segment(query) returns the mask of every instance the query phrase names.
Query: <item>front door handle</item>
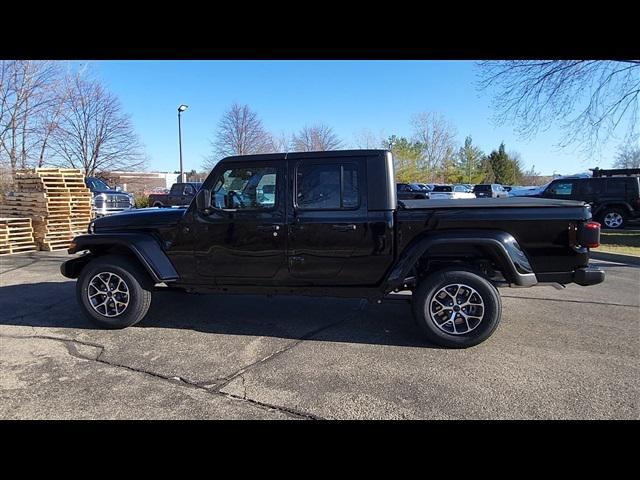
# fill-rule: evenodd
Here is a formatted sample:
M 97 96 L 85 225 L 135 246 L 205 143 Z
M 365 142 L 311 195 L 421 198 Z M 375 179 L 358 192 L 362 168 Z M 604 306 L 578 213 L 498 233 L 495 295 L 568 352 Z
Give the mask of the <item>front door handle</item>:
M 339 231 L 353 231 L 357 228 L 355 224 L 334 224 L 333 226 L 332 224 L 332 229 Z
M 260 231 L 278 231 L 280 228 L 280 226 L 278 225 L 260 225 L 256 228 Z

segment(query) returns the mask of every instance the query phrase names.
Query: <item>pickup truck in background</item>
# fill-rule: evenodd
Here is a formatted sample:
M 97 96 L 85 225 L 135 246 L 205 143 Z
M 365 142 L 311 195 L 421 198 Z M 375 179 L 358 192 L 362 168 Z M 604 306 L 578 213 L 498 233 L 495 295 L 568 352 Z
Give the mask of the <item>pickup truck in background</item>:
M 168 193 L 164 194 L 150 194 L 148 200 L 148 205 L 152 207 L 177 206 L 185 206 L 189 205 L 199 189 L 203 184 L 199 182 L 189 182 L 185 183 L 174 183 Z
M 102 179 L 95 177 L 85 177 L 85 184 L 93 194 L 92 203 L 92 210 L 96 217 L 104 216 L 131 210 L 135 207 L 135 200 L 133 195 L 111 187 Z
M 187 208 L 147 209 L 93 220 L 86 234 L 74 238 L 68 253 L 87 252 L 62 263 L 61 272 L 67 278 L 77 278 L 76 292 L 79 305 L 90 320 L 105 328 L 123 328 L 141 321 L 148 311 L 154 294 L 173 289 L 188 292 L 239 294 L 283 294 L 364 298 L 379 304 L 389 293 L 409 290 L 414 318 L 430 342 L 446 347 L 461 348 L 473 346 L 489 338 L 500 323 L 502 307 L 498 287 L 531 287 L 535 285 L 575 283 L 587 287 L 604 281 L 604 271 L 589 265 L 589 249 L 599 245 L 600 225 L 592 221 L 590 207 L 583 202 L 536 198 L 433 200 L 397 200 L 392 153 L 385 150 L 351 150 L 343 151 L 286 153 L 227 157 L 216 165 Z

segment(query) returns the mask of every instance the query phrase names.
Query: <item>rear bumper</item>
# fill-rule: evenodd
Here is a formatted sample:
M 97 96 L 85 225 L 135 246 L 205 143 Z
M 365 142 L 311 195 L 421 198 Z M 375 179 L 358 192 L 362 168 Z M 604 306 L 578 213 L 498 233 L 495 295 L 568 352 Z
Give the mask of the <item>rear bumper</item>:
M 582 286 L 586 286 L 595 285 L 603 282 L 605 278 L 605 272 L 599 268 L 592 266 L 577 268 L 577 270 L 565 272 L 553 272 L 537 273 L 537 278 L 540 283 L 557 283 L 564 284 L 575 283 Z
M 574 273 L 574 282 L 579 285 L 586 286 L 595 285 L 603 282 L 605 278 L 605 272 L 599 268 L 590 266 L 583 268 L 577 269 Z

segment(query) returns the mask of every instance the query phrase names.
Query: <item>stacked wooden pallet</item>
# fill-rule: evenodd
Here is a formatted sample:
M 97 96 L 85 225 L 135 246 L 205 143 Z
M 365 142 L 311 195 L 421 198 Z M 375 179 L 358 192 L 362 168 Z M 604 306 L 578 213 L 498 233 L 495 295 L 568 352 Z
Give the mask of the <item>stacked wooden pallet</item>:
M 80 170 L 74 169 L 59 169 L 41 168 L 34 171 L 17 172 L 15 182 L 15 192 L 5 195 L 4 204 L 0 208 L 0 215 L 11 216 L 29 217 L 33 220 L 34 236 L 40 248 L 48 251 L 67 248 L 74 236 L 86 232 L 87 226 L 91 219 L 91 201 L 92 195 L 89 189 L 85 186 L 84 177 Z
M 32 223 L 30 218 L 0 218 L 0 255 L 6 255 L 23 252 L 36 251 L 37 247 L 34 240 Z

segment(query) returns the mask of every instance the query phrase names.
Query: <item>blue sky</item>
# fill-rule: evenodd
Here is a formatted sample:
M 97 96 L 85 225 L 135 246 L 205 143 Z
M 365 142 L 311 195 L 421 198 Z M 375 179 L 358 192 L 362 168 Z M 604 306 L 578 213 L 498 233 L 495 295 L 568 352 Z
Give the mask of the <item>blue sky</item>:
M 587 170 L 598 162 L 601 167 L 611 166 L 616 144 L 604 149 L 600 157 L 587 160 L 577 152 L 556 147 L 561 135 L 551 129 L 528 141 L 518 138 L 509 126 L 493 126 L 489 95 L 475 89 L 476 69 L 474 62 L 462 61 L 129 61 L 74 62 L 87 64 L 91 73 L 102 80 L 121 101 L 125 111 L 130 114 L 150 159 L 149 170 L 171 171 L 179 168 L 176 108 L 181 103 L 189 104 L 189 110 L 182 115 L 184 169 L 200 169 L 205 156 L 211 152 L 210 142 L 220 117 L 232 102 L 246 103 L 256 110 L 270 132 L 290 135 L 306 124 L 322 122 L 331 126 L 347 145 L 355 145 L 355 135 L 366 129 L 376 134 L 411 136 L 410 116 L 425 111 L 440 112 L 456 126 L 460 143 L 467 134 L 486 152 L 505 142 L 508 151 L 518 151 L 527 167 L 533 165 L 543 174 L 569 174 Z

